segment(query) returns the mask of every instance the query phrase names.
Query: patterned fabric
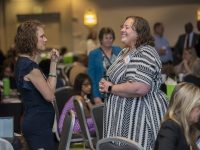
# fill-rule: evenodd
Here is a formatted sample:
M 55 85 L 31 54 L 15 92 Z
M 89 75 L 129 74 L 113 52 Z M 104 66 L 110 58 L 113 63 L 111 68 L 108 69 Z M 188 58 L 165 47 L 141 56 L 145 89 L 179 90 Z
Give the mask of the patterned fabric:
M 106 59 L 106 57 L 103 53 L 103 66 L 106 71 L 108 70 L 108 69 L 115 60 L 116 60 L 117 56 L 116 55 L 112 53 L 111 57 L 109 58 L 107 57 Z M 108 61 L 108 59 L 109 59 L 109 60 Z
M 76 114 L 73 102 L 76 96 L 72 96 L 65 104 L 65 106 L 64 106 L 61 114 L 60 117 L 58 125 L 58 129 L 61 134 L 62 129 L 65 116 L 68 111 L 69 113 L 69 110 L 73 110 L 75 113 L 75 123 L 73 129 L 73 133 L 77 133 L 81 132 L 80 126 L 77 115 Z M 93 120 L 92 120 L 91 116 L 85 116 L 87 117 L 86 121 L 90 132 L 91 134 L 95 133 L 95 129 Z M 86 109 L 88 108 L 84 108 L 84 109 L 86 113 Z M 82 105 L 85 107 L 87 107 L 84 104 Z
M 151 86 L 151 90 L 144 96 L 140 97 L 134 97 L 128 98 L 115 95 L 111 94 L 108 99 L 105 103 L 104 122 L 104 137 L 120 136 L 129 138 L 137 142 L 143 146 L 145 150 L 149 150 L 153 149 L 153 148 L 158 131 L 160 127 L 161 120 L 166 110 L 168 104 L 166 100 L 166 97 L 163 92 L 159 90 L 161 82 L 161 62 L 158 54 L 154 48 L 150 46 L 141 46 L 133 52 L 129 53 L 124 62 L 123 55 L 128 52 L 128 49 L 124 49 L 119 55 L 118 58 L 109 69 L 107 73 L 112 83 L 119 84 L 128 81 L 134 81 L 141 82 L 147 84 Z

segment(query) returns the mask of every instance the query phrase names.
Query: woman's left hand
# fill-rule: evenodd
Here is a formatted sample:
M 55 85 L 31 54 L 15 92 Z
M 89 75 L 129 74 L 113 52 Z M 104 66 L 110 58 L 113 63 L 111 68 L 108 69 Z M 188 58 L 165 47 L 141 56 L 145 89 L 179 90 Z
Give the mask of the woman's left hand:
M 103 78 L 102 78 L 99 83 L 99 91 L 102 93 L 108 93 L 108 87 L 113 85 L 113 83 L 109 81 L 107 81 Z

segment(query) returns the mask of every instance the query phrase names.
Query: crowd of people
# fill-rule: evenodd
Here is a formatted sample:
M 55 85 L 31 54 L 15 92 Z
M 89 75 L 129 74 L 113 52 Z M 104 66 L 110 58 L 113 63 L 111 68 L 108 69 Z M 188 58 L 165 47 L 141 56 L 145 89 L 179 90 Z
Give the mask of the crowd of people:
M 114 45 L 115 33 L 111 27 L 102 27 L 98 33 L 99 45 L 97 43 L 97 34 L 94 30 L 89 34 L 87 42 L 88 46 L 87 53 L 76 55 L 74 62 L 68 70 L 66 75 L 69 79 L 69 82 L 64 82 L 57 76 L 57 63 L 63 63 L 59 57 L 59 50 L 55 49 L 50 50 L 50 58 L 40 61 L 39 57 L 46 48 L 47 38 L 44 31 L 44 25 L 37 21 L 26 21 L 20 24 L 17 30 L 14 47 L 12 49 L 14 56 L 9 54 L 5 57 L 1 51 L 1 80 L 5 77 L 9 77 L 12 84 L 11 88 L 17 88 L 20 93 L 22 101 L 25 107 L 23 116 L 22 131 L 25 138 L 30 148 L 34 150 L 41 148 L 51 150 L 55 149 L 52 130 L 54 118 L 54 114 L 53 101 L 55 101 L 55 89 L 61 87 L 68 85 L 73 87 L 74 93 L 71 97 L 66 99 L 58 124 L 58 129 L 61 134 L 65 115 L 70 110 L 75 110 L 73 104 L 74 99 L 79 99 L 82 101 L 87 118 L 87 123 L 91 134 L 95 134 L 94 122 L 91 117 L 91 110 L 93 106 L 104 103 L 104 107 L 103 138 L 118 136 L 125 137 L 138 143 L 146 150 L 165 150 L 163 149 L 197 150 L 196 142 L 199 138 L 200 106 L 200 35 L 193 32 L 193 26 L 190 22 L 185 24 L 185 33 L 179 37 L 174 47 L 170 46 L 168 39 L 164 35 L 164 24 L 160 22 L 156 22 L 153 27 L 153 35 L 147 20 L 138 16 L 128 16 L 122 24 L 120 29 L 121 35 L 121 41 L 124 45 L 124 49 Z M 165 93 L 160 89 L 162 82 L 161 73 L 176 75 L 184 74 L 183 83 L 178 84 L 169 101 Z M 81 132 L 77 116 L 73 131 L 77 133 Z M 170 73 L 163 69 L 170 66 L 172 68 Z M 62 56 L 68 49 L 62 49 L 61 54 Z M 200 20 L 196 25 L 200 32 Z M 111 143 L 115 145 L 123 146 L 123 144 L 117 143 Z

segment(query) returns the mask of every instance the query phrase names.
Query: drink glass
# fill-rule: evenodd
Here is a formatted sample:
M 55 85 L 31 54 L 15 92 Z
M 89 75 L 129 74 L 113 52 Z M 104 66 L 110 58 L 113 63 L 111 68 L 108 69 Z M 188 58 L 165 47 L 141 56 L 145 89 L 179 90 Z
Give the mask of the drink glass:
M 167 87 L 167 96 L 170 101 L 171 96 L 176 85 L 172 84 L 168 84 L 166 85 Z
M 3 78 L 3 96 L 8 97 L 9 97 L 10 93 L 10 82 L 9 78 Z

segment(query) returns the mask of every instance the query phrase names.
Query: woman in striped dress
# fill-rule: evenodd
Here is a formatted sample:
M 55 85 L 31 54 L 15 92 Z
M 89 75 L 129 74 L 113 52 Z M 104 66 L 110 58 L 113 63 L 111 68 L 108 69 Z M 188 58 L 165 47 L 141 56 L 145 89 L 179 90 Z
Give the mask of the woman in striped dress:
M 107 74 L 109 77 L 110 81 L 106 81 L 102 79 L 99 84 L 100 91 L 110 94 L 105 104 L 104 125 L 104 137 L 108 137 L 117 136 L 125 137 L 132 140 L 137 142 L 144 147 L 145 150 L 152 150 L 155 142 L 162 118 L 166 111 L 167 105 L 166 97 L 163 92 L 159 89 L 161 84 L 161 62 L 159 56 L 154 47 L 153 39 L 150 33 L 150 28 L 147 21 L 140 17 L 132 16 L 128 16 L 125 21 L 121 28 L 121 40 L 125 45 L 127 47 L 122 50 L 117 59 L 112 65 L 107 72 Z

